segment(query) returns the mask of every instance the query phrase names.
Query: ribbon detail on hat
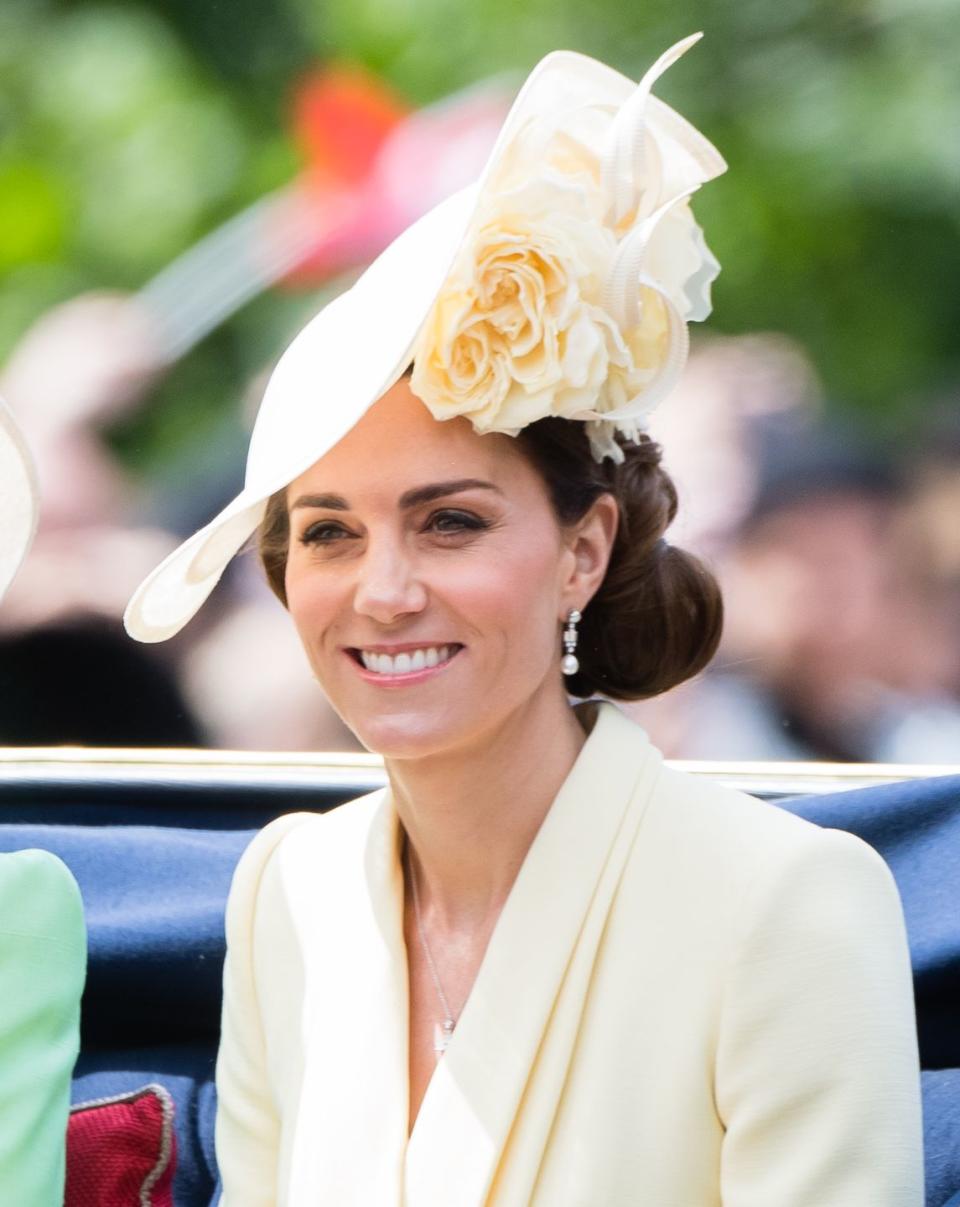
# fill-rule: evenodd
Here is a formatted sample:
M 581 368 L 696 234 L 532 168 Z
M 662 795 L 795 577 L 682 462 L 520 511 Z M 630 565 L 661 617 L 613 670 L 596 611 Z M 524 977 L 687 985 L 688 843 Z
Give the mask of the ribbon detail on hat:
M 606 220 L 616 228 L 642 207 L 645 188 L 651 178 L 661 173 L 647 172 L 647 156 L 657 156 L 657 146 L 647 138 L 647 111 L 653 85 L 682 55 L 702 38 L 702 33 L 698 32 L 677 43 L 662 54 L 644 75 L 631 97 L 621 106 L 612 123 L 600 157 L 602 188 L 607 199 Z

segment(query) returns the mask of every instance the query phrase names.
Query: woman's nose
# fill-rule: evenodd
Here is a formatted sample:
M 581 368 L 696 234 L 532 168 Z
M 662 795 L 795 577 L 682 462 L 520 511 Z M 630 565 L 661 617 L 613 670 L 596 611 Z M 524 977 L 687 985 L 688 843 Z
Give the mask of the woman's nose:
M 354 597 L 354 610 L 384 625 L 389 625 L 406 616 L 418 613 L 426 604 L 426 590 L 411 561 L 403 549 L 391 543 L 370 544 L 360 563 Z

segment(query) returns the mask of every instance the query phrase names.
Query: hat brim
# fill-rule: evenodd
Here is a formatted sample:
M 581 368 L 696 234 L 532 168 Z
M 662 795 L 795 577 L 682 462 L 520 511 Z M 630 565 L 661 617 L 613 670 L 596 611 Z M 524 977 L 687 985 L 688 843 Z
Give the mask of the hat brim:
M 197 611 L 221 577 L 227 565 L 260 523 L 268 498 L 299 476 L 354 427 L 366 410 L 396 382 L 410 363 L 415 341 L 446 278 L 474 211 L 476 190 L 472 185 L 439 205 L 401 234 L 349 289 L 333 301 L 298 334 L 273 371 L 261 405 L 261 416 L 251 438 L 245 489 L 209 523 L 170 554 L 137 589 L 125 612 L 124 623 L 129 635 L 143 642 L 163 641 L 174 635 Z
M 10 585 L 32 542 L 38 518 L 38 490 L 33 462 L 22 435 L 5 403 L 0 398 L 0 598 Z
M 409 367 L 417 341 L 469 231 L 485 186 L 519 130 L 532 118 L 578 104 L 617 108 L 637 89 L 635 82 L 592 58 L 561 50 L 543 58 L 528 78 L 509 111 L 477 182 L 429 211 L 391 243 L 350 288 L 310 321 L 283 354 L 270 378 L 251 439 L 244 490 L 210 523 L 176 550 L 137 588 L 123 619 L 129 635 L 143 642 L 157 642 L 171 637 L 194 615 L 220 578 L 227 564 L 260 523 L 268 498 L 296 478 L 339 442 Z M 726 165 L 711 144 L 679 115 L 651 97 L 664 128 L 682 144 L 702 180 L 721 173 Z

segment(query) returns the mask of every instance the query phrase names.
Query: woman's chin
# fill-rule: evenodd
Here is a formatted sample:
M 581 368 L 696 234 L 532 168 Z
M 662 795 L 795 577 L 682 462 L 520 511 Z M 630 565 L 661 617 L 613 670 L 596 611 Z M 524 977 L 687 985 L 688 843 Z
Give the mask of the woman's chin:
M 366 715 L 355 724 L 347 722 L 365 748 L 387 760 L 425 758 L 451 750 L 469 736 L 460 732 L 460 727 L 452 724 L 450 716 L 436 716 L 417 712 L 376 716 Z

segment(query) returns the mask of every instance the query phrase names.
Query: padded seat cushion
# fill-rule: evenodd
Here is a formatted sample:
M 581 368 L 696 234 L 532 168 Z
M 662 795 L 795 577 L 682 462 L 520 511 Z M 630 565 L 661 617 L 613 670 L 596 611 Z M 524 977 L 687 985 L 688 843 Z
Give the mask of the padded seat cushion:
M 209 1207 L 214 1202 L 217 1177 L 214 1148 L 215 1090 L 213 1082 L 216 1040 L 212 1038 L 208 1043 L 120 1049 L 93 1049 L 82 1052 L 76 1068 L 71 1097 L 74 1104 L 131 1093 L 150 1083 L 160 1084 L 169 1096 L 177 1140 L 176 1167 L 172 1187 L 174 1204 L 178 1207 Z M 66 1207 L 73 1207 L 68 1198 Z
M 150 1084 L 138 1089 L 82 1103 L 72 1108 L 68 1124 L 65 1196 L 65 1207 L 174 1207 L 172 1184 L 176 1161 L 176 1142 L 173 1123 L 173 1104 L 167 1091 L 160 1085 Z

